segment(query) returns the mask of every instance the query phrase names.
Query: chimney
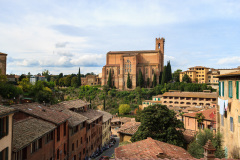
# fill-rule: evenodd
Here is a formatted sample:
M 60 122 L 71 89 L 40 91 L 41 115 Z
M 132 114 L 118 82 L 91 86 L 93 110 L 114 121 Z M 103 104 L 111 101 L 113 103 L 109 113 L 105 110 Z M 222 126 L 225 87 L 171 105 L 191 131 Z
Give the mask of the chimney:
M 214 154 L 216 150 L 214 146 L 212 144 L 211 140 L 210 141 L 209 139 L 205 145 L 204 147 L 203 145 L 204 151 L 204 160 L 214 160 L 215 159 L 215 155 Z

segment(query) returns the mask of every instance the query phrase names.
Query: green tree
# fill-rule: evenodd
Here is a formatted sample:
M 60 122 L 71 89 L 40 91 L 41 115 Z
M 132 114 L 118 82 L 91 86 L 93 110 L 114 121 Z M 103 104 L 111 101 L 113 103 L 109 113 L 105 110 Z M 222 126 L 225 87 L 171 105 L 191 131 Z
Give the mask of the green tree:
M 20 96 L 23 92 L 21 88 L 16 86 L 12 84 L 4 83 L 0 83 L 0 96 L 2 96 L 2 97 L 7 99 L 11 99 L 15 97 L 16 98 Z
M 64 77 L 64 85 L 67 87 L 71 86 L 71 79 L 72 79 L 71 75 L 67 75 L 69 76 Z
M 78 87 L 78 78 L 77 77 L 73 77 L 71 80 L 71 86 L 75 88 Z
M 180 73 L 183 71 L 180 69 L 176 69 L 178 70 L 174 71 L 173 76 L 173 81 L 176 82 L 180 82 L 179 76 L 180 78 Z
M 60 73 L 58 77 L 59 79 L 62 78 L 63 78 L 63 73 Z
M 64 82 L 64 78 L 63 77 L 59 79 L 59 84 L 61 87 L 65 85 Z
M 149 87 L 150 83 L 150 78 L 147 78 L 147 87 Z
M 163 84 L 167 83 L 167 66 L 164 66 L 164 70 L 162 76 L 161 85 L 165 85 Z
M 196 113 L 195 118 L 196 120 L 197 118 L 198 125 L 200 130 L 205 117 L 202 113 Z
M 185 73 L 182 79 L 182 82 L 189 83 L 191 83 L 191 78 L 186 74 Z
M 142 88 L 144 85 L 144 81 L 141 69 L 139 69 L 138 80 L 138 86 Z
M 166 106 L 162 105 L 152 105 L 154 106 L 149 106 L 142 111 L 141 110 L 140 116 L 140 120 L 141 124 L 139 127 L 137 132 L 132 136 L 131 141 L 134 142 L 142 140 L 148 138 L 146 137 L 150 137 L 156 140 L 169 143 L 175 145 L 183 147 L 184 143 L 184 140 L 183 135 L 181 129 L 185 128 L 184 127 L 183 123 L 179 120 L 176 118 L 176 114 L 173 110 L 169 110 Z
M 222 136 L 219 131 L 214 135 L 212 130 L 207 129 L 203 129 L 205 130 L 200 131 L 196 136 L 195 140 L 190 144 L 188 148 L 188 152 L 194 157 L 199 159 L 204 157 L 203 153 L 204 151 L 203 146 L 208 142 L 206 141 L 211 140 L 213 145 L 216 149 L 215 156 L 217 158 L 224 158 L 225 156 L 224 152 L 222 148 L 222 144 L 223 140 L 222 141 Z
M 167 82 L 171 81 L 172 79 L 172 73 L 170 61 L 168 61 L 166 71 L 166 78 Z
M 19 78 L 19 81 L 22 81 L 23 78 L 26 78 L 26 75 L 25 74 L 21 74 Z
M 130 113 L 131 109 L 129 104 L 120 104 L 119 109 L 119 114 L 123 115 L 126 114 Z
M 110 68 L 108 79 L 107 84 L 109 88 L 112 88 L 112 79 L 111 70 Z
M 51 77 L 50 74 L 49 70 L 46 70 L 46 69 L 42 72 L 42 76 L 46 76 L 45 77 L 49 83 Z
M 77 86 L 80 87 L 81 85 L 81 77 L 80 68 L 79 66 L 79 71 L 77 77 L 78 77 L 77 80 Z
M 159 79 L 159 84 L 161 84 L 163 72 L 160 72 Z
M 130 78 L 130 74 L 128 72 L 127 84 L 127 88 L 132 88 L 132 82 Z
M 154 88 L 157 84 L 156 75 L 154 73 L 153 82 L 153 86 Z

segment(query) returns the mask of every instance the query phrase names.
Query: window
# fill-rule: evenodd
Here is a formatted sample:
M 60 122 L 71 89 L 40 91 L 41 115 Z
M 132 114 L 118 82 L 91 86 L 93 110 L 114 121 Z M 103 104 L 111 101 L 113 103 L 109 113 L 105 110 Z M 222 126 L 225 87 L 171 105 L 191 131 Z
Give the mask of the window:
M 82 136 L 81 138 L 81 145 L 82 143 Z
M 233 122 L 233 117 L 230 117 L 230 129 L 233 133 L 234 129 Z
M 79 160 L 81 160 L 81 151 L 79 154 Z
M 198 123 L 198 128 L 204 129 L 204 124 L 202 123 Z
M 76 148 L 78 148 L 78 139 L 77 142 Z
M 229 98 L 232 98 L 232 81 L 229 81 L 228 84 L 228 86 Z
M 34 153 L 35 152 L 42 147 L 42 138 L 41 138 L 37 140 L 32 143 L 31 144 L 31 153 Z
M 57 129 L 57 141 L 60 141 L 60 126 L 58 126 Z
M 57 159 L 59 159 L 59 148 L 57 151 Z
M 53 131 L 51 132 L 46 135 L 45 142 L 46 143 L 51 142 L 49 141 L 53 140 Z
M 72 151 L 74 151 L 74 143 L 72 143 Z
M 238 116 L 238 123 L 240 123 L 240 116 Z
M 78 126 L 76 126 L 71 129 L 72 135 L 73 135 L 78 132 Z
M 224 126 L 224 117 L 225 116 L 221 115 L 221 125 Z
M 0 160 L 8 160 L 8 147 L 6 148 L 0 152 Z
M 6 117 L 0 118 L 0 139 L 3 137 L 8 135 L 9 125 L 9 118 L 7 115 Z
M 108 68 L 107 70 L 107 75 L 108 73 Z
M 239 84 L 240 82 L 238 81 L 236 81 L 236 98 L 239 99 L 240 89 L 239 88 Z
M 154 69 L 152 69 L 152 74 L 154 74 Z

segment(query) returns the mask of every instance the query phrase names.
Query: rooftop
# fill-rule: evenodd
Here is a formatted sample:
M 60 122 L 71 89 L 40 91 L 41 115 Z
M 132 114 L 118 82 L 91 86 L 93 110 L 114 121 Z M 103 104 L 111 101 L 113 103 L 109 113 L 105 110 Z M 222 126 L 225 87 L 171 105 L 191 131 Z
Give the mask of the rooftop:
M 7 54 L 0 52 L 0 55 L 7 55 Z
M 86 105 L 89 105 L 90 103 L 84 101 L 79 99 L 75 100 L 67 101 L 64 101 L 60 103 L 59 104 L 64 107 L 69 109 L 72 108 L 78 108 L 82 107 Z
M 216 121 L 216 108 L 210 108 L 212 109 L 203 110 L 205 111 L 200 111 L 192 113 L 187 113 L 182 116 L 191 117 L 195 118 L 196 114 L 198 113 L 202 113 L 203 114 L 205 118 L 203 119 L 207 120 Z
M 0 105 L 0 117 L 8 115 L 13 113 L 17 111 L 15 109 L 11 107 L 3 106 Z
M 171 97 L 169 96 L 176 97 L 188 97 L 203 98 L 217 98 L 217 96 L 216 92 L 211 93 L 199 92 L 165 92 L 163 95 L 163 97 Z
M 139 50 L 135 51 L 110 51 L 106 54 L 129 54 L 144 53 L 155 53 L 160 51 L 157 50 Z
M 159 141 L 153 139 L 149 137 L 150 138 L 133 143 L 129 144 L 116 148 L 115 149 L 115 158 L 118 159 L 146 159 L 173 158 L 177 158 L 188 159 L 193 158 L 186 150 L 180 147 L 166 143 Z
M 75 127 L 75 126 L 80 124 L 87 120 L 88 118 L 80 114 L 65 108 L 66 107 L 61 106 L 61 104 L 57 104 L 50 107 L 54 109 L 55 109 L 64 113 L 69 116 L 71 117 L 68 119 L 68 123 L 70 127 Z
M 88 118 L 87 122 L 90 123 L 91 123 L 102 116 L 103 116 L 103 113 L 98 112 L 97 110 L 89 109 L 85 112 L 82 112 L 78 114 L 84 115 L 83 116 Z
M 54 109 L 51 108 L 38 103 L 27 103 L 23 104 L 19 104 L 15 105 L 12 106 L 22 112 L 26 113 L 32 116 L 40 118 L 58 125 L 64 122 L 68 119 L 70 118 L 70 116 L 58 110 Z
M 16 152 L 27 146 L 31 143 L 39 138 L 40 138 L 47 133 L 55 129 L 56 127 L 54 124 L 44 121 L 40 119 L 34 118 L 28 118 L 21 121 L 15 122 L 13 126 L 13 151 Z
M 161 98 L 163 96 L 161 95 L 155 95 L 157 96 L 153 96 L 153 98 Z
M 112 114 L 109 113 L 105 111 L 101 111 L 99 110 L 97 111 L 103 114 L 103 123 L 107 122 L 108 120 L 112 119 Z
M 191 67 L 188 69 L 195 68 L 201 68 L 210 69 L 208 67 L 200 66 L 194 66 L 196 67 Z
M 228 74 L 222 74 L 216 77 L 219 77 L 217 78 L 225 77 L 238 76 L 240 76 L 240 71 L 235 71 L 237 72 L 226 73 Z
M 141 122 L 128 122 L 123 125 L 122 126 L 119 130 L 118 133 L 127 134 L 128 135 L 132 135 L 136 133 L 138 129 L 141 124 Z

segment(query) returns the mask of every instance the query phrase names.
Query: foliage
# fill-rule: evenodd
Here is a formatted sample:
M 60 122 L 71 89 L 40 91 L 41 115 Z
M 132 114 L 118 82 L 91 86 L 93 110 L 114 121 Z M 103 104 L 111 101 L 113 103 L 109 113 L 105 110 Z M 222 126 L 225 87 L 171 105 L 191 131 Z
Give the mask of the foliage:
M 112 88 L 112 79 L 111 70 L 110 68 L 108 79 L 107 84 L 109 88 Z
M 119 107 L 119 114 L 123 114 L 122 115 L 130 113 L 131 110 L 130 105 L 126 104 L 121 104 Z
M 144 88 L 144 81 L 141 69 L 139 69 L 138 78 L 138 86 L 142 88 L 143 86 Z
M 72 77 L 73 76 L 69 75 L 65 77 L 64 78 L 64 85 L 67 87 L 71 86 L 71 81 Z
M 165 85 L 163 84 L 167 83 L 167 66 L 164 66 L 164 69 L 162 75 L 161 85 Z
M 176 114 L 173 110 L 169 110 L 166 106 L 160 105 L 152 105 L 154 106 L 149 106 L 142 111 L 141 110 L 140 116 L 140 120 L 141 124 L 139 127 L 137 132 L 132 136 L 131 141 L 134 142 L 142 140 L 148 138 L 146 137 L 150 137 L 156 140 L 169 143 L 174 145 L 181 146 L 181 148 L 184 144 L 182 131 L 178 129 L 183 129 L 183 123 L 179 120 L 177 120 L 176 115 Z
M 205 117 L 202 113 L 196 113 L 195 119 L 196 117 L 198 124 L 202 124 Z M 199 128 L 201 128 L 200 125 Z
M 180 73 L 183 71 L 180 69 L 176 69 L 178 70 L 174 71 L 173 76 L 173 81 L 176 82 L 180 82 L 180 77 L 179 79 L 180 75 Z
M 186 74 L 185 73 L 182 79 L 182 82 L 189 83 L 191 83 L 191 78 Z
M 0 85 L 0 94 L 3 98 L 10 99 L 19 97 L 23 92 L 21 88 L 16 86 L 12 84 L 4 83 L 1 82 Z
M 170 61 L 167 62 L 166 74 L 166 78 L 167 82 L 170 82 L 172 79 L 172 73 Z
M 46 70 L 46 69 L 42 72 L 42 76 L 46 76 L 45 77 L 49 83 L 51 77 L 50 74 L 49 70 Z
M 23 78 L 19 83 L 19 87 L 25 92 L 30 92 L 32 85 L 29 81 L 29 79 L 27 78 Z
M 157 84 L 156 75 L 154 73 L 153 81 L 153 85 L 152 85 L 154 88 Z
M 150 83 L 150 78 L 147 78 L 147 87 L 149 87 Z
M 79 66 L 79 71 L 77 77 L 77 87 L 80 87 L 81 85 L 81 77 L 80 68 Z
M 130 74 L 128 72 L 127 84 L 127 88 L 132 88 L 132 82 L 130 78 Z
M 71 80 L 71 86 L 75 88 L 78 86 L 78 77 L 73 77 Z
M 19 81 L 22 81 L 23 78 L 27 78 L 25 74 L 21 74 L 19 78 Z
M 222 149 L 222 136 L 219 131 L 214 135 L 212 130 L 207 129 L 203 129 L 205 130 L 199 132 L 197 135 L 195 140 L 189 145 L 188 150 L 188 151 L 193 157 L 198 158 L 202 158 L 204 157 L 203 153 L 204 151 L 203 146 L 208 142 L 206 141 L 211 140 L 213 145 L 216 149 L 215 156 L 217 158 L 223 158 L 225 157 L 224 152 Z

